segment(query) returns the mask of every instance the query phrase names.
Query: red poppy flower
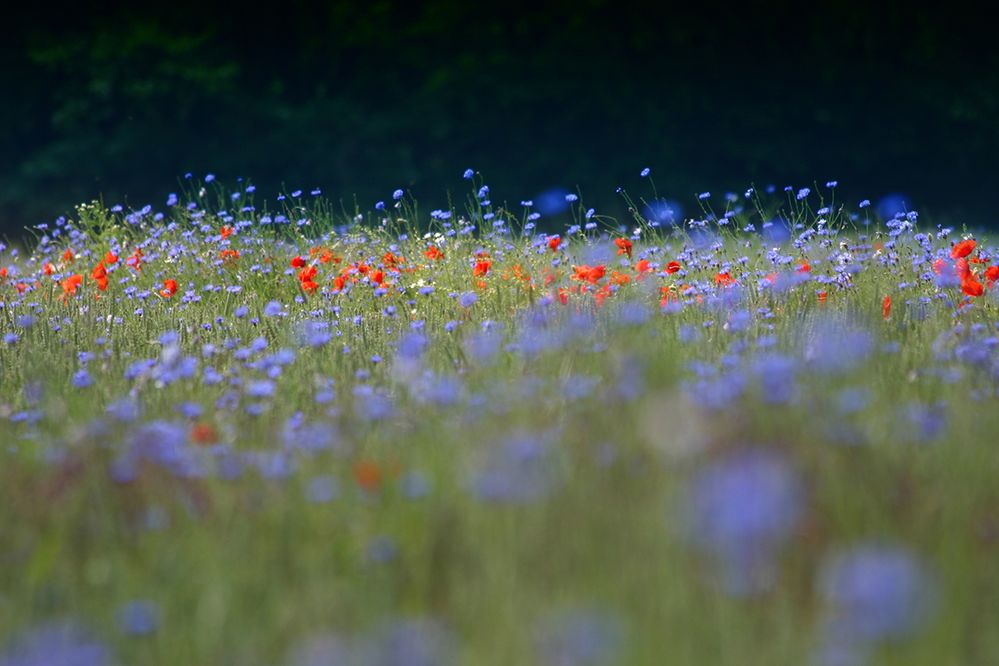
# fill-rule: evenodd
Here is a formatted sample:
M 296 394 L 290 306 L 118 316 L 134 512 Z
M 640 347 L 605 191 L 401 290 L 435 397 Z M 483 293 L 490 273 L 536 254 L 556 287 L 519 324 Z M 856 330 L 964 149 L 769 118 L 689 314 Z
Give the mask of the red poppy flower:
M 624 273 L 617 271 L 613 271 L 611 275 L 611 283 L 621 286 L 627 285 L 631 281 L 631 277 Z
M 819 291 L 817 295 L 818 301 L 821 303 L 825 303 L 827 300 L 827 292 L 823 290 L 824 291 Z
M 628 238 L 620 237 L 614 240 L 616 246 L 619 248 L 617 252 L 618 255 L 625 254 L 630 259 L 632 255 L 632 242 Z
M 375 491 L 379 489 L 382 483 L 382 472 L 379 466 L 376 462 L 368 460 L 362 460 L 355 463 L 353 467 L 353 474 L 356 481 L 359 486 L 366 491 Z
M 575 273 L 571 279 L 587 282 L 594 285 L 605 276 L 606 270 L 604 265 L 600 265 L 592 267 L 587 265 L 582 265 L 578 266 L 573 266 Z
M 118 262 L 119 257 L 109 250 L 106 254 L 104 260 L 106 264 L 112 265 Z
M 486 276 L 491 268 L 491 261 L 487 259 L 484 259 L 477 262 L 476 263 L 473 269 L 473 276 L 478 277 Z
M 205 423 L 195 423 L 190 430 L 190 439 L 193 443 L 201 445 L 210 445 L 219 442 L 219 436 L 216 430 L 211 424 Z
M 318 271 L 315 266 L 308 266 L 300 270 L 298 274 L 298 278 L 301 282 L 312 281 L 316 276 Z
M 962 282 L 968 278 L 971 274 L 969 263 L 965 258 L 959 258 L 955 263 L 955 270 L 959 278 Z
M 82 283 L 83 279 L 82 275 L 78 274 L 73 274 L 64 279 L 61 283 L 62 288 L 64 292 L 64 297 L 71 295 L 75 295 L 78 287 Z
M 642 279 L 644 275 L 652 270 L 650 263 L 647 259 L 641 259 L 635 264 L 635 269 L 638 274 L 638 279 Z
M 952 247 L 950 255 L 954 259 L 965 258 L 973 252 L 977 244 L 974 239 L 967 239 L 956 244 Z
M 161 296 L 165 298 L 169 298 L 176 293 L 178 289 L 178 285 L 175 279 L 167 279 L 163 281 L 164 288 L 160 292 Z
M 561 244 L 561 239 L 559 235 L 555 235 L 550 237 L 547 244 L 548 246 L 553 252 L 557 252 Z
M 996 282 L 999 278 L 999 266 L 994 265 L 986 269 L 985 274 L 986 279 L 990 282 Z
M 66 249 L 62 256 L 63 260 L 69 263 L 73 263 L 75 257 L 72 249 Z
M 222 239 L 227 239 L 234 231 L 234 227 L 226 225 L 221 228 L 220 232 Z
M 424 254 L 428 259 L 437 261 L 444 258 L 444 253 L 439 249 L 435 246 L 431 245 L 428 249 L 424 251 Z
M 304 258 L 300 256 L 295 256 L 291 261 L 291 267 L 298 269 L 306 267 L 307 262 Z
M 219 258 L 225 263 L 231 265 L 239 258 L 240 254 L 238 250 L 232 249 L 227 248 L 222 250 L 219 254 Z
M 46 262 L 43 266 L 43 272 L 47 275 L 51 275 L 55 272 L 55 268 L 50 262 Z
M 594 293 L 594 297 L 596 304 L 598 307 L 603 305 L 606 298 L 612 294 L 611 289 L 609 283 L 604 285 Z
M 882 312 L 883 318 L 887 320 L 890 316 L 892 303 L 890 295 L 886 295 L 883 300 L 882 305 Z
M 95 280 L 99 289 L 102 291 L 106 291 L 108 284 L 107 271 L 103 262 L 99 262 L 92 271 L 91 275 L 91 279 Z
M 735 284 L 735 279 L 727 272 L 716 273 L 714 280 L 716 285 L 721 286 L 727 286 Z
M 141 270 L 142 260 L 144 254 L 141 249 L 142 248 L 137 248 L 127 260 L 126 258 L 126 265 L 130 266 L 137 271 Z
M 681 270 L 681 266 L 679 262 L 675 261 L 669 261 L 666 267 L 666 272 L 669 274 L 673 274 Z
M 970 276 L 966 279 L 962 280 L 962 292 L 968 296 L 977 297 L 983 295 L 984 291 L 983 285 L 973 276 Z
M 809 262 L 806 260 L 801 263 L 797 269 L 797 272 L 802 273 L 810 272 L 811 268 Z

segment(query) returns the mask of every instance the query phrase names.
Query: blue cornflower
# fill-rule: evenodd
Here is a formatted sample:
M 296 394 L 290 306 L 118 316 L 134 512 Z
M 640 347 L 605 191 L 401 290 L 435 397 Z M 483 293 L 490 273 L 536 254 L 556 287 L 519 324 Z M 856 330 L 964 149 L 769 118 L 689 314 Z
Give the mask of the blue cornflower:
M 464 308 L 468 308 L 475 304 L 478 300 L 478 296 L 473 292 L 464 292 L 459 296 L 458 301 L 460 306 Z
M 467 168 L 463 173 L 463 178 L 467 180 L 473 179 L 474 173 L 473 169 L 469 168 Z
M 142 636 L 154 633 L 159 625 L 160 612 L 158 607 L 154 602 L 143 600 L 136 600 L 121 606 L 116 613 L 117 624 L 122 632 L 134 636 Z
M 275 301 L 271 301 L 266 304 L 263 310 L 263 314 L 268 317 L 275 317 L 279 316 L 283 313 L 283 309 L 281 303 Z
M 273 381 L 267 380 L 256 380 L 248 383 L 246 387 L 245 392 L 248 396 L 256 398 L 264 398 L 273 397 L 275 390 L 275 385 Z
M 93 385 L 93 380 L 87 369 L 82 369 L 73 374 L 71 382 L 74 388 L 80 389 L 87 388 Z
M 402 620 L 394 620 L 379 627 L 368 636 L 360 650 L 362 656 L 356 663 L 375 664 L 389 666 L 453 666 L 457 663 L 455 641 L 445 626 L 435 620 L 427 618 L 410 618 Z M 386 537 L 378 537 L 369 544 L 368 556 L 376 561 L 387 561 L 377 556 L 389 554 L 393 559 L 398 551 L 398 543 Z M 325 659 L 322 664 L 342 663 L 336 660 Z
M 209 173 L 204 177 L 204 182 L 207 183 L 213 182 L 216 178 L 215 174 Z
M 704 192 L 700 194 L 699 193 L 698 197 L 700 200 L 704 200 L 709 199 L 711 195 L 710 192 Z
M 309 501 L 313 503 L 327 503 L 336 499 L 339 495 L 339 486 L 335 477 L 328 475 L 321 475 L 313 478 L 309 481 L 306 487 L 306 496 Z
M 618 619 L 598 610 L 581 608 L 561 611 L 545 619 L 538 628 L 537 647 L 543 664 L 566 666 L 605 666 L 619 661 L 619 653 L 623 640 L 622 627 Z
M 695 477 L 688 492 L 688 527 L 692 541 L 715 557 L 723 572 L 725 585 L 729 592 L 738 596 L 757 593 L 768 588 L 773 581 L 776 551 L 789 537 L 801 513 L 801 487 L 791 467 L 777 454 L 761 451 L 749 451 L 735 454 L 712 464 Z
M 929 617 L 935 597 L 934 584 L 920 559 L 907 548 L 897 545 L 866 543 L 838 553 L 825 562 L 822 570 L 820 589 L 830 614 L 825 627 L 826 641 L 832 647 L 862 649 L 884 640 L 894 640 L 914 633 Z
M 392 196 L 393 200 L 399 201 L 404 195 L 404 191 L 401 189 L 397 189 L 393 191 Z
M 19 638 L 0 654 L 0 664 L 7 666 L 109 666 L 113 663 L 110 651 L 80 627 L 70 622 L 52 622 L 34 628 Z
M 645 177 L 649 176 L 651 172 L 650 168 L 646 167 L 641 170 L 640 175 L 641 177 Z
M 558 482 L 558 469 L 554 462 L 550 446 L 546 441 L 530 435 L 516 435 L 497 445 L 489 447 L 485 458 L 470 480 L 471 490 L 480 500 L 503 503 L 526 503 L 544 499 L 554 491 Z

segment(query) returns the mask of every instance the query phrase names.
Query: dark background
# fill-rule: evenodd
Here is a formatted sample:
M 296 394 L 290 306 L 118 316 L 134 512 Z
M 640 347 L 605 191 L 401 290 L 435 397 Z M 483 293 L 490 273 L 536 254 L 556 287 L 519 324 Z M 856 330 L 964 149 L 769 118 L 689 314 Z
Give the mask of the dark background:
M 0 51 L 0 122 L 0 231 L 10 233 L 67 212 L 73 204 L 102 196 L 107 204 L 160 205 L 184 172 L 214 172 L 224 184 L 249 176 L 270 197 L 280 189 L 322 187 L 325 195 L 367 208 L 397 187 L 408 187 L 428 207 L 446 206 L 446 191 L 465 193 L 460 174 L 469 165 L 483 172 L 496 201 L 518 202 L 553 187 L 581 188 L 586 200 L 609 212 L 619 211 L 618 184 L 638 195 L 649 193 L 637 172 L 650 165 L 660 192 L 693 205 L 693 194 L 771 183 L 801 187 L 836 179 L 849 203 L 902 191 L 931 220 L 976 226 L 991 224 L 999 145 L 999 52 L 992 27 L 977 13 L 935 8 L 800 3 L 648 9 L 599 0 L 495 6 L 441 0 L 429 3 L 379 2 L 277 3 L 270 9 L 123 5 L 62 10 L 40 3 L 11 15 Z

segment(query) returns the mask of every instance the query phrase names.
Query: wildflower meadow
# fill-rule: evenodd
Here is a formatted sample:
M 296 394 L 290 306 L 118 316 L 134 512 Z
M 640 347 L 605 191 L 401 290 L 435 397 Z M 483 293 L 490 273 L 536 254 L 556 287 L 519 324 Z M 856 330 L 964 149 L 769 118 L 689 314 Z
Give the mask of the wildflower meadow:
M 620 193 L 629 217 L 615 220 L 587 207 L 584 194 L 560 193 L 551 201 L 505 201 L 471 168 L 447 203 L 429 211 L 400 188 L 365 210 L 335 204 L 315 188 L 263 199 L 249 182 L 188 175 L 162 205 L 137 208 L 93 202 L 2 247 L 0 263 L 0 665 L 216 664 L 313 666 L 783 664 L 932 666 L 999 663 L 999 252 L 987 236 L 931 223 L 899 202 L 840 201 L 836 182 L 665 200 L 646 168 Z

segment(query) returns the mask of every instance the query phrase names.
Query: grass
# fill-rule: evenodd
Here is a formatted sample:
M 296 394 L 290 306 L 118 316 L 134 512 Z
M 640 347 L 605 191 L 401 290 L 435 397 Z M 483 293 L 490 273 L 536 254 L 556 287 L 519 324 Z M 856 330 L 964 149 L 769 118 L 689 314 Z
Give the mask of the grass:
M 999 650 L 999 528 L 996 304 L 987 271 L 996 251 L 981 237 L 960 264 L 957 232 L 920 225 L 914 214 L 886 220 L 836 203 L 832 187 L 812 193 L 730 196 L 679 226 L 656 225 L 625 192 L 634 217 L 622 225 L 572 202 L 557 242 L 537 229 L 531 205 L 512 211 L 489 202 L 476 173 L 466 205 L 422 214 L 406 195 L 371 212 L 343 214 L 317 195 L 257 203 L 245 186 L 235 198 L 215 181 L 200 183 L 159 214 L 89 205 L 36 234 L 30 251 L 3 255 L 0 294 L 0 629 L 0 664 L 111 663 L 136 664 L 988 664 Z M 105 291 L 93 271 L 102 260 L 108 273 Z

